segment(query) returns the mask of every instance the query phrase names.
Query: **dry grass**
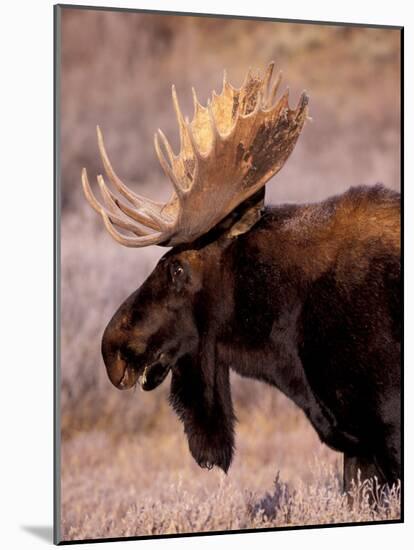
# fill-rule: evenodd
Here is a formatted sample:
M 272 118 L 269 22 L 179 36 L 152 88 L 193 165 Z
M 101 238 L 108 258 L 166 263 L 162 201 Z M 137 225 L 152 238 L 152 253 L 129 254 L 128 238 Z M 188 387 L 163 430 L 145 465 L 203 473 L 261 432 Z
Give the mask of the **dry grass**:
M 126 441 L 119 447 L 107 444 L 102 434 L 91 434 L 86 441 L 81 439 L 72 445 L 80 445 L 83 456 L 88 448 L 91 459 L 88 466 L 75 462 L 72 467 L 77 475 L 77 483 L 65 491 L 63 529 L 64 539 L 76 539 L 132 536 L 280 527 L 296 525 L 314 525 L 334 523 L 363 522 L 398 519 L 400 511 L 400 488 L 395 486 L 389 494 L 379 491 L 374 481 L 357 482 L 351 492 L 355 502 L 350 508 L 347 496 L 341 492 L 341 485 L 337 470 L 334 466 L 326 467 L 326 459 L 313 460 L 313 482 L 296 481 L 293 486 L 280 480 L 279 473 L 274 480 L 272 492 L 264 494 L 262 489 L 251 489 L 260 485 L 247 467 L 239 465 L 234 473 L 227 477 L 221 472 L 188 475 L 185 467 L 179 470 L 165 469 L 161 463 L 157 469 L 150 464 L 152 453 L 147 450 L 154 443 L 148 438 L 142 438 L 148 448 Z M 103 453 L 109 450 L 112 464 L 96 458 L 96 449 Z M 172 452 L 171 441 L 166 441 L 166 447 Z
M 221 68 L 228 67 L 232 81 L 239 84 L 248 65 L 262 67 L 273 58 L 283 69 L 295 100 L 305 86 L 311 96 L 312 124 L 308 124 L 293 156 L 266 193 L 272 202 L 317 200 L 345 189 L 352 184 L 384 182 L 390 187 L 399 188 L 399 91 L 398 32 L 224 20 L 65 10 L 62 20 L 62 320 L 61 324 L 62 534 L 64 540 L 167 533 L 389 519 L 399 518 L 399 489 L 373 506 L 366 500 L 373 487 L 358 487 L 363 496 L 352 510 L 340 489 L 341 456 L 322 445 L 300 411 L 272 387 L 232 376 L 233 397 L 238 418 L 236 457 L 228 475 L 200 470 L 190 457 L 181 424 L 167 405 L 168 381 L 149 395 L 138 391 L 119 392 L 108 382 L 100 354 L 100 338 L 106 323 L 121 301 L 141 284 L 164 251 L 155 247 L 137 251 L 120 247 L 111 241 L 81 195 L 79 176 L 83 165 L 92 173 L 100 171 L 94 129 L 99 122 L 105 132 L 108 149 L 121 176 L 139 192 L 161 198 L 169 193 L 152 149 L 152 133 L 161 126 L 174 143 L 177 139 L 169 92 L 170 83 L 177 83 L 184 110 L 190 114 L 190 87 L 193 83 L 204 101 L 210 88 L 219 88 Z
M 135 406 L 131 404 L 130 412 L 133 418 L 141 411 L 143 418 L 131 432 L 120 433 L 119 427 L 83 430 L 66 439 L 62 446 L 62 532 L 64 540 L 227 530 L 398 519 L 400 512 L 400 491 L 395 487 L 390 495 L 377 495 L 372 484 L 356 484 L 355 489 L 355 505 L 351 507 L 341 489 L 342 456 L 321 445 L 300 411 L 275 391 L 254 382 L 234 381 L 236 409 L 239 417 L 236 458 L 227 476 L 216 470 L 209 472 L 198 468 L 189 455 L 186 440 L 178 421 L 166 406 L 165 389 L 156 390 L 156 394 L 133 395 Z M 249 404 L 245 403 L 247 392 Z

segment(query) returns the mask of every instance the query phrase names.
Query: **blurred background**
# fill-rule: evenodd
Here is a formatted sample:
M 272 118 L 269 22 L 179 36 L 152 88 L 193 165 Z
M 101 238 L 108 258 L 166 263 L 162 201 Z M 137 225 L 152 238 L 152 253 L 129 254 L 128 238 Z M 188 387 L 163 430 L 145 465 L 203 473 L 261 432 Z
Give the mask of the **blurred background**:
M 109 156 L 118 175 L 136 192 L 157 199 L 166 199 L 171 191 L 153 150 L 153 133 L 161 127 L 177 152 L 178 132 L 171 100 L 171 83 L 176 85 L 183 112 L 192 117 L 191 85 L 195 87 L 203 104 L 213 89 L 220 92 L 224 67 L 233 86 L 240 86 L 249 67 L 264 70 L 272 59 L 284 75 L 282 89 L 288 84 L 293 106 L 304 88 L 309 93 L 311 122 L 307 124 L 295 149 L 282 171 L 267 184 L 267 203 L 316 201 L 343 191 L 352 185 L 381 183 L 398 190 L 400 183 L 400 35 L 398 30 L 101 11 L 66 8 L 61 9 L 61 209 L 62 299 L 61 330 L 62 538 L 71 539 L 241 528 L 283 524 L 281 517 L 258 519 L 253 513 L 266 491 L 281 491 L 285 483 L 300 495 L 299 486 L 329 489 L 335 515 L 322 513 L 317 504 L 302 506 L 297 523 L 340 521 L 341 500 L 333 486 L 339 483 L 342 456 L 322 446 L 301 412 L 273 388 L 232 375 L 232 392 L 237 416 L 236 457 L 228 475 L 200 470 L 190 456 L 181 423 L 167 405 L 168 380 L 153 392 L 119 391 L 108 382 L 100 352 L 100 339 L 106 324 L 121 302 L 143 282 L 166 249 L 155 247 L 128 250 L 113 241 L 83 197 L 80 182 L 81 169 L 86 166 L 91 180 L 103 170 L 97 149 L 95 127 L 101 125 Z M 278 470 L 283 484 L 273 485 Z

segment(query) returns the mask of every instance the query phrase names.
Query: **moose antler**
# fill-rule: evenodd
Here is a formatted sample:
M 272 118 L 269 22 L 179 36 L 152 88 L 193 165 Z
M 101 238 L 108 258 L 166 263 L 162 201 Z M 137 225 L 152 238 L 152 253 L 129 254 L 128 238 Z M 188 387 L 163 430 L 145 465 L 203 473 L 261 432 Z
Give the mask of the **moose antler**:
M 281 169 L 294 147 L 307 117 L 308 96 L 303 92 L 296 109 L 289 109 L 288 91 L 275 103 L 275 99 L 281 78 L 281 72 L 272 85 L 274 63 L 271 62 L 263 78 L 248 71 L 243 85 L 238 90 L 227 82 L 225 72 L 222 91 L 218 96 L 214 91 L 205 108 L 200 104 L 193 88 L 194 114 L 191 123 L 182 116 L 174 85 L 171 90 L 180 133 L 180 153 L 175 155 L 163 132 L 159 129 L 154 138 L 155 149 L 162 168 L 173 184 L 174 192 L 166 204 L 159 203 L 135 194 L 122 182 L 113 169 L 106 152 L 101 131 L 97 128 L 99 150 L 107 177 L 125 201 L 115 195 L 106 185 L 101 174 L 97 178 L 104 205 L 97 201 L 91 189 L 85 168 L 82 172 L 82 182 L 85 195 L 91 206 L 102 216 L 105 226 L 114 239 L 125 246 L 140 247 L 155 244 L 170 246 L 193 241 L 210 230 L 240 204 L 264 186 L 269 179 Z M 118 232 L 116 226 L 131 234 Z

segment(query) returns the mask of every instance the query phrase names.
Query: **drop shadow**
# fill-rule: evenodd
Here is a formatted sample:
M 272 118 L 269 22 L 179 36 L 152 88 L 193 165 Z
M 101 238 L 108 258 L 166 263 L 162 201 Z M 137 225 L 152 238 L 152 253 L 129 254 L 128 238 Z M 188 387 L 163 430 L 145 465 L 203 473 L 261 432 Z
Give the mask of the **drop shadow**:
M 25 525 L 20 527 L 25 531 L 37 537 L 38 538 L 50 543 L 53 543 L 53 526 L 29 526 Z

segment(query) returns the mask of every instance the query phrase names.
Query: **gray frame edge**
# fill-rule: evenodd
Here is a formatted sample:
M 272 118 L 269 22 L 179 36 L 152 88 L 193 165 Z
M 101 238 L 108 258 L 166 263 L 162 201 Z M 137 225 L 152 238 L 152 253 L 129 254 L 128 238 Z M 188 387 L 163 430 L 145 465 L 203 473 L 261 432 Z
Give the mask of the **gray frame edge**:
M 53 253 L 54 275 L 54 331 L 53 354 L 54 358 L 53 365 L 53 406 L 54 410 L 53 421 L 54 440 L 53 445 L 53 465 L 53 543 L 57 545 L 61 542 L 61 458 L 60 407 L 61 365 L 61 336 L 60 332 L 61 304 L 61 199 L 60 140 L 60 89 L 61 67 L 61 9 L 60 5 L 53 5 L 53 63 L 54 67 L 53 84 L 54 89 L 53 118 L 53 157 L 54 161 L 53 172 L 53 185 L 54 217 L 53 221 L 54 235 Z

